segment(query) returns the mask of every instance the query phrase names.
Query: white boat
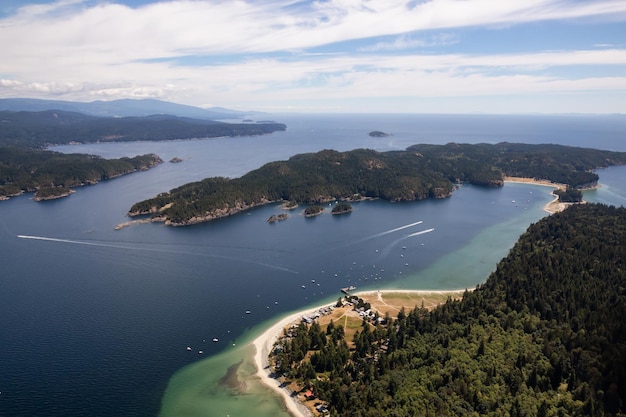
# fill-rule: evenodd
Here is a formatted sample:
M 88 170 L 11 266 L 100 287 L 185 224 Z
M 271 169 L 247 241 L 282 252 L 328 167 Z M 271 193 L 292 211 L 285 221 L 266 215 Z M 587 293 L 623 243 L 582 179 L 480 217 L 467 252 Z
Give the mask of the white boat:
M 191 351 L 192 349 L 192 348 L 188 346 L 186 349 L 187 351 Z
M 220 340 L 217 338 L 213 338 L 213 342 L 217 342 Z

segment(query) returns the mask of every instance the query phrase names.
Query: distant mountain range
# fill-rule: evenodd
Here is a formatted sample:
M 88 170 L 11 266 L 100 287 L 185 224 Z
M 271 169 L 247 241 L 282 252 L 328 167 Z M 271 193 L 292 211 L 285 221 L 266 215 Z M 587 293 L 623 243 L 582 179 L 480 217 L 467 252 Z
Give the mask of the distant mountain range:
M 36 112 L 50 110 L 58 110 L 72 112 L 101 117 L 125 117 L 134 116 L 138 117 L 162 114 L 208 120 L 241 118 L 255 114 L 262 114 L 258 112 L 244 112 L 218 107 L 214 107 L 207 109 L 152 99 L 124 99 L 107 101 L 80 102 L 21 98 L 0 99 L 0 111 L 25 111 Z

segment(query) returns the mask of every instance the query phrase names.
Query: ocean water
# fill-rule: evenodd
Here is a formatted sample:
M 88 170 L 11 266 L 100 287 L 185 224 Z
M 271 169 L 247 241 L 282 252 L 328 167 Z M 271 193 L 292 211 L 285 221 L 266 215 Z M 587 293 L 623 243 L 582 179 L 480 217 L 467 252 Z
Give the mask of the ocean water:
M 235 177 L 270 161 L 324 149 L 346 150 L 365 147 L 380 150 L 402 149 L 414 143 L 494 142 L 558 143 L 626 151 L 626 121 L 623 117 L 467 116 L 442 116 L 272 115 L 274 119 L 288 124 L 288 131 L 266 136 L 153 143 L 98 144 L 54 147 L 56 151 L 94 153 L 108 158 L 154 152 L 167 161 L 176 155 L 185 160 L 80 189 L 69 198 L 37 204 L 26 195 L 0 203 L 0 416 L 204 416 L 285 415 L 279 400 L 253 381 L 249 342 L 272 321 L 289 312 L 336 299 L 342 286 L 355 285 L 361 289 L 390 288 L 439 289 L 471 288 L 483 281 L 528 225 L 546 215 L 541 209 L 551 198 L 547 187 L 513 184 L 495 190 L 463 185 L 450 199 L 407 203 L 361 202 L 350 215 L 305 218 L 296 210 L 285 222 L 266 224 L 268 216 L 283 212 L 274 204 L 202 225 L 172 229 L 159 224 L 138 225 L 115 231 L 113 226 L 127 220 L 125 213 L 135 202 L 184 183 L 216 175 Z M 588 200 L 621 205 L 626 197 L 624 166 L 599 171 L 603 187 L 585 194 Z M 239 373 L 249 386 L 243 395 L 220 382 L 230 367 L 241 362 Z M 371 138 L 366 134 L 373 129 L 393 133 L 388 138 Z

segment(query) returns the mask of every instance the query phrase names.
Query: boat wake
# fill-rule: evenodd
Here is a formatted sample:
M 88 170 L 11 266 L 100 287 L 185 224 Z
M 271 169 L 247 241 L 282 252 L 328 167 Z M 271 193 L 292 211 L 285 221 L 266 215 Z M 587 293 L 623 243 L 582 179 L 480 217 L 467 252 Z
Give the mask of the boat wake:
M 92 246 L 98 246 L 116 248 L 129 249 L 130 247 L 118 245 L 113 245 L 101 243 L 90 242 L 75 240 L 55 238 L 39 236 L 25 235 L 17 235 L 17 238 L 23 239 L 27 239 L 45 241 L 65 243 L 85 245 Z
M 231 257 L 222 255 L 189 251 L 171 250 L 160 248 L 154 248 L 142 246 L 137 246 L 114 244 L 77 240 L 39 236 L 27 235 L 18 235 L 15 237 L 23 239 L 71 244 L 120 249 L 129 250 L 154 252 L 202 256 L 226 260 L 230 261 L 247 263 L 260 266 L 271 269 L 287 272 L 293 274 L 298 274 L 298 272 L 282 266 L 269 264 L 248 259 L 241 257 Z
M 387 235 L 396 232 L 415 226 L 416 226 L 423 223 L 423 221 L 419 221 L 412 223 L 402 226 L 395 228 L 382 232 L 366 237 L 355 242 L 353 243 L 360 243 L 373 239 Z
M 432 228 L 430 229 L 428 229 L 410 234 L 405 237 L 406 238 L 408 238 L 421 235 L 428 233 L 430 233 L 434 231 L 436 229 Z

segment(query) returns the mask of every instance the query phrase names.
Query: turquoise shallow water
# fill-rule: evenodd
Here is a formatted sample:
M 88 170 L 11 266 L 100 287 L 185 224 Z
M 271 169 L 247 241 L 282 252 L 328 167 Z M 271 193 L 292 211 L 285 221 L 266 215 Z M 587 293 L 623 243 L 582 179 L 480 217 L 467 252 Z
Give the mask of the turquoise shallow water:
M 268 324 L 264 324 L 256 327 L 237 341 L 238 346 L 229 348 L 223 352 L 189 365 L 176 373 L 172 378 L 164 395 L 160 416 L 164 417 L 183 416 L 243 416 L 276 417 L 288 416 L 279 397 L 268 388 L 259 382 L 255 376 L 256 369 L 252 362 L 254 351 L 251 341 L 260 334 Z M 241 390 L 227 386 L 219 381 L 227 374 L 229 367 L 238 364 L 237 376 L 245 386 Z

